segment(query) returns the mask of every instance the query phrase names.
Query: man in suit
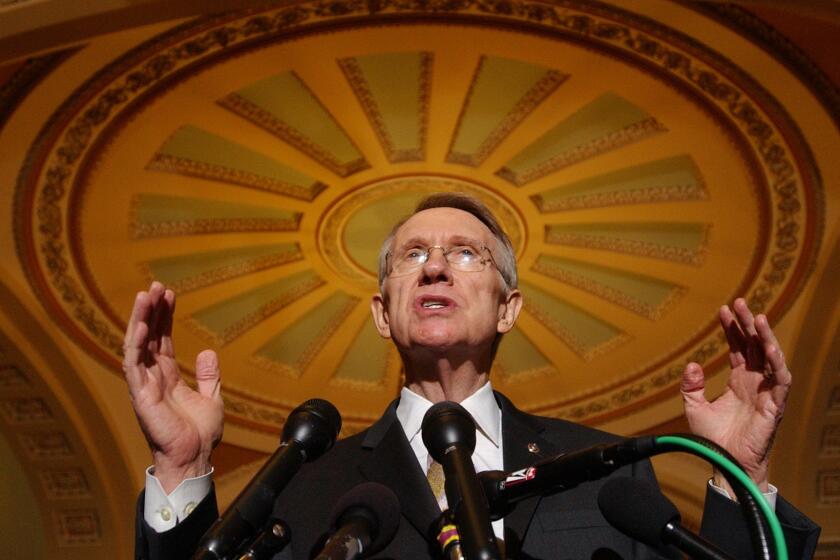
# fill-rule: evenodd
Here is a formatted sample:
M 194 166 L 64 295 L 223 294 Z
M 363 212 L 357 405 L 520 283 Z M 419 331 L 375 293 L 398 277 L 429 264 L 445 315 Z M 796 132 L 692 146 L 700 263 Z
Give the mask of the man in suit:
M 430 405 L 443 400 L 460 402 L 476 420 L 477 444 L 473 459 L 477 470 L 518 468 L 553 454 L 614 440 L 614 436 L 567 422 L 525 415 L 490 387 L 489 374 L 500 338 L 512 328 L 522 306 L 512 246 L 492 214 L 478 201 L 459 195 L 442 194 L 427 198 L 410 218 L 397 225 L 383 245 L 380 261 L 380 292 L 372 297 L 372 314 L 379 334 L 394 341 L 404 363 L 406 382 L 400 397 L 370 429 L 338 443 L 327 455 L 303 469 L 277 500 L 277 513 L 291 525 L 293 540 L 285 555 L 306 559 L 326 529 L 326 517 L 334 501 L 359 482 L 370 479 L 390 486 L 399 496 L 403 516 L 395 539 L 381 554 L 387 558 L 432 558 L 429 531 L 444 502 L 433 495 L 424 475 L 433 467 L 423 444 L 419 424 Z M 219 393 L 219 368 L 213 351 L 201 352 L 196 363 L 198 390 L 193 392 L 179 378 L 170 337 L 175 294 L 155 282 L 149 291 L 138 294 L 125 337 L 125 371 L 136 413 L 152 450 L 154 466 L 139 506 L 137 557 L 183 558 L 216 515 L 215 501 L 209 488 L 210 453 L 221 436 L 223 410 Z M 721 307 L 720 318 L 730 343 L 732 372 L 726 392 L 712 403 L 705 400 L 703 369 L 697 364 L 687 365 L 681 385 L 691 431 L 717 442 L 737 458 L 758 486 L 775 501 L 795 556 L 812 553 L 818 530 L 775 493 L 766 480 L 769 449 L 782 412 L 792 378 L 765 316 L 754 316 L 741 299 L 732 308 Z M 529 499 L 492 529 L 506 544 L 509 556 L 524 558 L 649 557 L 656 554 L 607 527 L 594 502 L 601 484 L 597 481 L 551 497 Z M 705 529 L 739 557 L 750 557 L 749 543 L 735 503 L 726 497 L 727 483 L 716 473 L 706 502 Z M 623 469 L 624 474 L 654 480 L 648 462 Z

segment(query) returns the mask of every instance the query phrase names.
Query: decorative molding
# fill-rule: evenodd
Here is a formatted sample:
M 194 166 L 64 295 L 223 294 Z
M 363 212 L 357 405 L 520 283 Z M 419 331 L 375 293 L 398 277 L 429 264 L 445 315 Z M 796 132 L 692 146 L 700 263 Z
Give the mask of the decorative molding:
M 538 193 L 530 197 L 541 213 L 575 210 L 635 204 L 670 202 L 695 200 L 704 200 L 708 198 L 706 191 L 702 184 L 692 184 L 655 187 L 651 187 L 622 191 L 591 193 L 565 197 L 561 200 L 547 201 Z
M 341 177 L 345 177 L 370 167 L 369 163 L 363 157 L 347 162 L 342 162 L 321 146 L 316 144 L 309 138 L 302 133 L 248 100 L 234 93 L 218 101 L 219 105 L 226 108 L 248 121 L 268 131 L 323 165 Z M 312 94 L 313 99 L 320 104 L 317 98 Z
M 103 536 L 97 511 L 92 509 L 74 509 L 54 512 L 54 517 L 59 545 L 65 547 L 86 546 L 99 544 Z
M 321 352 L 329 339 L 349 316 L 361 301 L 359 298 L 348 296 L 347 301 L 330 319 L 326 326 L 319 331 L 309 342 L 306 347 L 296 360 L 290 364 L 281 363 L 257 354 L 247 360 L 256 367 L 268 371 L 298 380 L 316 355 Z
M 454 144 L 460 132 L 481 71 L 487 57 L 482 55 L 472 77 L 465 101 L 462 106 L 445 161 L 476 167 L 480 165 L 516 128 L 526 117 L 530 114 L 570 76 L 555 70 L 547 70 L 543 77 L 531 87 L 481 143 L 475 153 L 469 154 L 454 152 Z
M 821 504 L 830 505 L 840 504 L 840 470 L 831 470 L 827 471 L 822 471 L 818 472 L 818 499 Z
M 550 225 L 545 227 L 545 243 L 604 250 L 682 263 L 697 266 L 702 265 L 704 258 L 704 250 L 663 245 L 636 240 L 585 234 L 552 230 Z M 711 227 L 707 225 L 705 229 L 704 240 L 701 247 L 705 246 L 705 240 Z
M 557 322 L 547 313 L 540 308 L 530 303 L 526 298 L 523 305 L 525 310 L 568 346 L 573 351 L 585 361 L 590 361 L 596 357 L 609 352 L 629 341 L 631 337 L 625 333 L 620 333 L 609 340 L 593 347 L 588 345 L 573 332 Z
M 650 118 L 638 122 L 554 156 L 525 171 L 518 172 L 503 166 L 497 171 L 496 175 L 519 187 L 559 170 L 574 164 L 651 136 L 660 133 L 666 132 L 667 128 L 651 116 Z
M 78 468 L 69 468 L 67 469 L 52 469 L 43 471 L 39 473 L 43 489 L 48 498 L 53 500 L 85 498 L 92 498 L 91 490 L 84 472 Z
M 657 320 L 663 316 L 664 312 L 680 299 L 687 293 L 687 289 L 679 286 L 673 286 L 667 297 L 656 305 L 652 305 L 642 301 L 624 292 L 557 266 L 552 266 L 547 260 L 538 258 L 530 270 L 560 281 L 583 290 L 630 310 L 648 319 Z
M 217 164 L 192 160 L 167 154 L 158 153 L 154 155 L 145 168 L 149 170 L 172 173 L 229 183 L 307 201 L 312 201 L 327 188 L 327 184 L 317 181 L 307 187 L 274 179 L 237 169 L 233 169 Z
M 219 267 L 211 270 L 205 271 L 193 276 L 167 283 L 168 287 L 177 293 L 183 294 L 234 278 L 286 264 L 303 260 L 303 255 L 298 244 L 295 244 L 295 249 L 264 256 L 240 263 Z M 150 268 L 150 263 L 142 263 L 139 268 L 141 273 L 149 284 L 155 278 Z
M 783 34 L 742 6 L 734 3 L 702 2 L 682 2 L 685 6 L 709 16 L 760 46 L 773 57 L 778 60 L 799 77 L 835 121 L 835 125 L 840 130 L 840 87 L 805 53 Z
M 228 344 L 250 329 L 267 319 L 279 311 L 297 300 L 304 295 L 313 291 L 326 283 L 322 278 L 316 277 L 297 285 L 288 291 L 282 293 L 278 297 L 266 302 L 255 311 L 231 325 L 221 332 L 214 332 L 205 327 L 195 315 L 188 317 L 185 321 L 186 326 L 192 331 L 214 345 L 223 346 Z
M 50 432 L 45 432 L 25 433 L 20 435 L 19 438 L 30 459 L 35 460 L 48 460 L 61 459 L 73 457 L 74 453 L 73 449 L 67 437 L 63 432 L 52 431 Z
M 53 414 L 46 402 L 41 397 L 25 397 L 23 398 L 5 399 L 0 402 L 0 414 L 9 424 L 20 425 L 44 423 L 54 420 Z
M 840 425 L 836 424 L 829 424 L 822 427 L 823 428 L 820 445 L 820 455 L 827 456 L 840 456 Z
M 418 148 L 409 150 L 399 150 L 395 147 L 375 98 L 369 88 L 363 73 L 355 58 L 338 59 L 338 63 L 352 89 L 379 141 L 390 163 L 397 163 L 411 161 L 423 161 L 427 155 L 425 151 L 428 127 L 430 91 L 433 54 L 426 52 L 420 52 L 420 71 L 418 92 L 420 112 L 419 117 Z

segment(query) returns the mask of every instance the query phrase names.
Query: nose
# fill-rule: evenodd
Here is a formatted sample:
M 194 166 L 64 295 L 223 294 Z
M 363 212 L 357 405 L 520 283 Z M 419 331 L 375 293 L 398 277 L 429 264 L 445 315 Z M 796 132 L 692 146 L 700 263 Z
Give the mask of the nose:
M 421 280 L 423 284 L 431 284 L 440 282 L 451 283 L 452 277 L 450 266 L 444 255 L 444 249 L 439 246 L 434 246 L 429 248 L 429 253 L 428 260 L 423 264 L 422 269 L 423 274 Z

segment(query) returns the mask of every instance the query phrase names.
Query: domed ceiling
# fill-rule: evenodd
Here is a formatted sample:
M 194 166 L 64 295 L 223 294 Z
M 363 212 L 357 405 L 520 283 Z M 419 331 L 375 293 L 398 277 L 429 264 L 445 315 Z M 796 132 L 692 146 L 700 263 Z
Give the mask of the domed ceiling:
M 37 499 L 57 509 L 57 542 L 79 528 L 84 546 L 130 540 L 130 521 L 120 521 L 147 460 L 121 378 L 121 341 L 135 294 L 157 279 L 177 291 L 176 350 L 186 380 L 194 382 L 194 356 L 209 346 L 220 353 L 227 425 L 224 442 L 216 454 L 217 486 L 224 506 L 272 449 L 288 412 L 308 397 L 324 397 L 339 406 L 346 436 L 368 426 L 397 394 L 403 380 L 399 355 L 373 328 L 369 310 L 381 242 L 426 194 L 442 191 L 465 192 L 484 201 L 500 218 L 516 249 L 525 308 L 514 330 L 503 339 L 492 373 L 493 384 L 523 409 L 627 433 L 684 429 L 678 394 L 680 373 L 689 360 L 705 364 L 711 397 L 726 384 L 727 348 L 716 317 L 719 306 L 743 295 L 754 310 L 767 313 L 789 354 L 798 384 L 779 443 L 787 452 L 785 466 L 773 472 L 786 494 L 826 524 L 840 501 L 840 388 L 836 381 L 840 311 L 837 306 L 839 139 L 840 93 L 800 52 L 746 11 L 685 3 L 498 0 L 333 0 L 274 3 L 259 9 L 225 1 L 232 11 L 177 20 L 116 11 L 107 33 L 54 45 L 63 48 L 0 71 L 0 196 L 12 210 L 0 248 L 9 266 L 0 287 L 0 427 L 35 485 Z M 77 509 L 60 506 L 33 478 L 44 468 L 26 445 L 47 427 L 65 439 L 74 474 L 39 478 L 86 483 Z M 663 459 L 656 472 L 691 524 L 701 509 L 703 468 Z
M 495 365 L 494 384 L 527 410 L 590 422 L 627 414 L 641 403 L 671 395 L 687 360 L 719 364 L 726 353 L 714 310 L 742 293 L 756 309 L 778 318 L 794 298 L 813 259 L 821 230 L 820 186 L 809 147 L 772 91 L 790 77 L 778 71 L 756 76 L 730 62 L 714 47 L 645 17 L 595 3 L 560 6 L 526 3 L 310 3 L 199 20 L 155 36 L 104 67 L 67 99 L 31 150 L 18 190 L 20 248 L 28 271 L 57 320 L 92 354 L 115 366 L 119 363 L 122 334 L 134 292 L 157 278 L 179 293 L 177 346 L 184 372 L 190 372 L 192 356 L 208 345 L 220 350 L 229 421 L 276 432 L 287 412 L 308 396 L 319 395 L 338 404 L 350 433 L 372 422 L 398 390 L 402 368 L 394 348 L 376 335 L 368 316 L 379 248 L 390 228 L 426 194 L 441 190 L 467 192 L 485 201 L 500 217 L 517 250 L 526 309 L 516 329 L 504 339 Z

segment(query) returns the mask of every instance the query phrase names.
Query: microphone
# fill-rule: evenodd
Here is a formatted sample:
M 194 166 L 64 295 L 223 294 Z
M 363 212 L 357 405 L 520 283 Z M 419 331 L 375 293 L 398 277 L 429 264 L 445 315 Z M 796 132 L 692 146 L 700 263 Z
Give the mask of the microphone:
M 681 517 L 674 504 L 651 483 L 628 477 L 617 477 L 604 484 L 598 494 L 598 504 L 602 513 L 609 523 L 627 536 L 654 547 L 662 548 L 666 545 L 673 545 L 693 558 L 716 560 L 732 560 L 734 559 L 709 542 L 684 528 L 680 524 Z
M 444 401 L 433 405 L 425 414 L 422 424 L 423 441 L 433 459 L 442 465 L 445 476 L 445 490 L 449 508 L 453 513 L 460 534 L 462 547 L 466 558 L 473 560 L 498 560 L 500 556 L 490 521 L 488 504 L 476 475 L 471 457 L 476 444 L 476 429 L 474 420 L 462 406 L 454 402 Z
M 583 482 L 600 479 L 610 474 L 619 468 L 650 456 L 655 452 L 655 436 L 645 436 L 637 438 L 627 439 L 611 444 L 603 444 L 568 453 L 564 453 L 541 461 L 529 467 L 507 473 L 502 471 L 484 471 L 478 475 L 490 508 L 493 519 L 499 519 L 511 511 L 517 502 L 532 496 L 556 493 L 573 487 Z
M 194 560 L 221 560 L 230 557 L 242 544 L 262 527 L 271 513 L 276 497 L 296 473 L 304 462 L 314 460 L 331 448 L 340 430 L 341 418 L 337 409 L 330 403 L 321 399 L 312 399 L 303 403 L 291 412 L 283 429 L 280 446 L 232 503 L 223 516 L 216 521 L 203 536 L 193 557 Z
M 390 542 L 396 533 L 400 518 L 400 505 L 397 497 L 392 490 L 381 484 L 373 482 L 367 482 L 358 485 L 345 494 L 337 503 L 330 517 L 330 527 L 334 531 L 316 560 L 350 560 L 358 558 L 366 558 L 384 549 Z

